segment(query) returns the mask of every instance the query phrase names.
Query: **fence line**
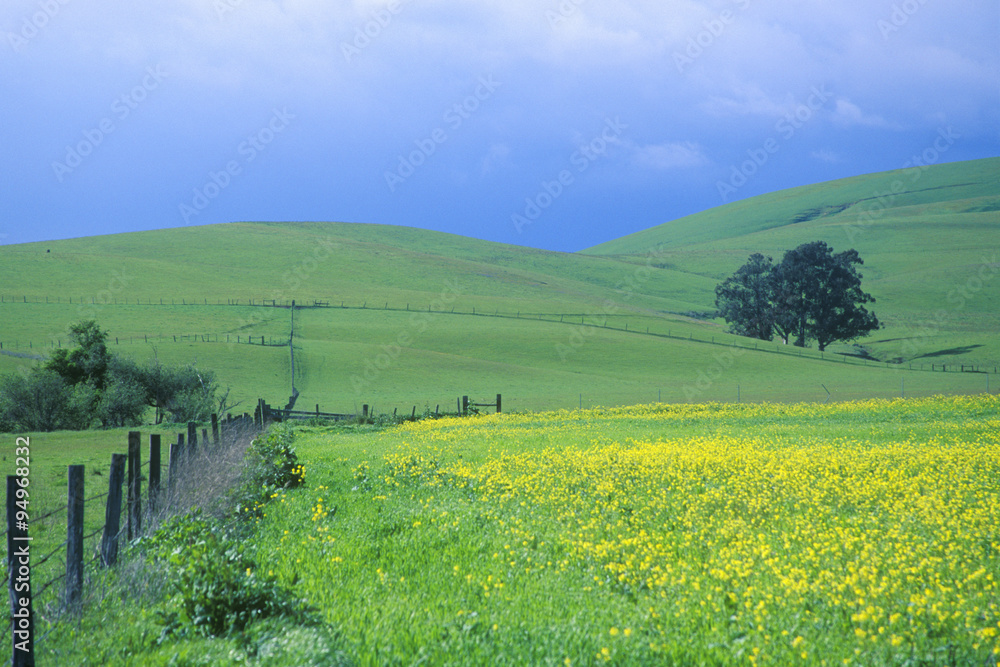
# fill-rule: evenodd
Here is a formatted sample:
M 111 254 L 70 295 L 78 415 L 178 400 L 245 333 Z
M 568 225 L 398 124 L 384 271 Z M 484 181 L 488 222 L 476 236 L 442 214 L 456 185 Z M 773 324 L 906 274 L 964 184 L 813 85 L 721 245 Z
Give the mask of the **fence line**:
M 178 305 L 241 306 L 305 309 L 320 308 L 355 310 L 379 310 L 393 312 L 427 312 L 468 316 L 519 319 L 604 329 L 627 333 L 784 355 L 835 363 L 892 368 L 914 371 L 991 373 L 1000 375 L 1000 364 L 929 364 L 909 362 L 896 363 L 842 353 L 832 353 L 750 339 L 746 341 L 696 337 L 692 334 L 673 334 L 671 328 L 665 333 L 644 328 L 609 326 L 606 320 L 602 325 L 585 321 L 595 316 L 585 313 L 502 313 L 496 308 L 493 313 L 473 307 L 471 311 L 459 311 L 454 307 L 449 310 L 423 310 L 411 309 L 408 303 L 405 307 L 390 307 L 388 301 L 381 306 L 368 307 L 365 300 L 361 306 L 348 305 L 342 300 L 339 306 L 328 301 L 314 300 L 310 304 L 296 300 L 279 301 L 271 299 L 247 299 L 245 304 L 240 299 L 215 300 L 215 302 L 182 299 L 182 304 L 168 303 L 164 300 L 138 299 L 136 305 Z M 292 345 L 292 336 L 247 335 L 215 332 L 195 334 L 147 334 L 113 337 L 116 345 L 155 342 L 185 342 L 259 345 L 270 347 L 283 347 Z M 63 339 L 55 338 L 46 343 L 38 344 L 34 341 L 0 341 L 0 354 L 39 359 L 40 355 L 12 351 L 54 349 L 62 347 Z M 32 302 L 24 295 L 23 303 L 61 303 L 60 296 L 43 302 L 41 297 L 34 297 Z M 22 301 L 9 296 L 0 295 L 0 302 L 22 303 Z M 637 313 L 636 317 L 649 317 Z
M 33 606 L 51 587 L 66 579 L 61 603 L 48 603 L 47 608 L 56 610 L 58 616 L 79 609 L 84 591 L 84 568 L 97 562 L 101 567 L 114 567 L 117 562 L 119 542 L 123 536 L 130 540 L 135 539 L 171 514 L 181 512 L 198 503 L 196 484 L 189 488 L 184 485 L 194 472 L 205 469 L 205 458 L 209 463 L 220 459 L 223 467 L 237 462 L 228 452 L 242 456 L 241 448 L 267 424 L 259 419 L 251 421 L 249 414 L 220 421 L 212 414 L 212 437 L 208 438 L 208 429 L 203 430 L 202 447 L 196 438 L 188 438 L 188 445 L 184 446 L 185 434 L 179 434 L 177 443 L 170 446 L 172 456 L 168 464 L 160 463 L 161 434 L 149 434 L 150 461 L 141 462 L 141 432 L 133 431 L 128 434 L 128 454 L 113 454 L 107 492 L 84 498 L 84 465 L 69 465 L 67 503 L 41 516 L 21 522 L 14 522 L 17 498 L 12 491 L 18 485 L 16 476 L 8 476 L 8 526 L 4 532 L 10 545 L 12 540 L 28 540 L 29 527 L 67 510 L 67 539 L 37 560 L 31 556 L 31 570 L 39 568 L 62 552 L 66 552 L 65 571 L 39 585 L 29 584 L 28 591 L 17 594 L 28 598 L 28 653 L 15 650 L 13 658 L 33 660 L 33 648 L 42 638 L 35 638 L 33 617 L 40 612 Z M 88 534 L 82 533 L 86 505 L 106 497 L 104 524 Z M 87 541 L 103 533 L 97 555 L 85 564 L 83 559 Z M 150 471 L 145 511 L 142 510 L 141 477 L 145 467 Z M 14 573 L 11 557 L 12 550 L 8 548 L 7 574 L 8 584 L 13 593 Z M 159 473 L 165 467 L 169 472 L 167 494 L 159 483 Z M 17 623 L 11 623 L 14 642 L 18 642 Z M 188 435 L 197 429 L 194 422 L 188 424 Z M 124 526 L 118 523 L 124 508 L 125 512 Z M 143 531 L 142 518 L 150 519 Z

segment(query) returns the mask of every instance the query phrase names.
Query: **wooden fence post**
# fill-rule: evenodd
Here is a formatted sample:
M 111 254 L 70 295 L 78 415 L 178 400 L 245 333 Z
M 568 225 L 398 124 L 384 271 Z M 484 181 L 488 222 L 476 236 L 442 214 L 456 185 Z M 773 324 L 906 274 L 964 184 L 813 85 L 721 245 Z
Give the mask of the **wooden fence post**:
M 149 513 L 155 512 L 160 491 L 161 481 L 161 438 L 160 434 L 150 434 L 149 439 L 149 460 L 150 464 L 149 477 Z
M 187 436 L 189 450 L 192 450 L 197 447 L 198 442 L 197 433 L 197 426 L 195 422 L 191 421 L 187 425 Z M 193 455 L 193 450 L 188 452 Z
M 17 490 L 23 488 L 20 482 L 22 478 L 8 474 L 6 495 L 7 513 L 7 553 L 8 589 L 12 620 L 11 626 L 12 640 L 12 665 L 33 667 L 35 663 L 33 648 L 35 634 L 30 584 L 29 543 L 27 521 L 17 521 Z M 28 583 L 26 590 L 19 590 L 21 582 Z
M 501 395 L 499 392 L 496 396 L 496 412 L 501 414 L 502 410 L 502 400 Z
M 131 431 L 128 434 L 128 449 L 127 502 L 126 529 L 127 539 L 131 540 L 137 538 L 141 532 L 141 486 L 140 482 L 141 470 L 141 432 Z
M 83 465 L 70 465 L 68 469 L 68 497 L 66 573 L 65 600 L 66 606 L 73 611 L 78 610 L 82 598 L 83 576 L 83 556 L 84 546 L 83 542 L 84 516 L 84 494 L 85 478 Z
M 467 395 L 463 395 L 462 400 L 462 415 L 465 416 L 468 414 L 469 404 L 469 398 Z
M 216 413 L 212 413 L 211 418 L 212 440 L 214 446 L 218 447 L 220 440 L 220 436 L 218 416 Z
M 169 450 L 168 473 L 168 502 L 172 502 L 175 491 L 180 462 L 179 460 L 182 455 L 180 443 L 171 443 Z
M 120 526 L 122 503 L 122 487 L 124 480 L 126 460 L 127 456 L 122 454 L 113 454 L 111 468 L 109 476 L 109 490 L 106 508 L 106 518 L 101 547 L 101 561 L 103 566 L 108 567 L 115 565 L 117 561 L 118 549 L 118 541 Z

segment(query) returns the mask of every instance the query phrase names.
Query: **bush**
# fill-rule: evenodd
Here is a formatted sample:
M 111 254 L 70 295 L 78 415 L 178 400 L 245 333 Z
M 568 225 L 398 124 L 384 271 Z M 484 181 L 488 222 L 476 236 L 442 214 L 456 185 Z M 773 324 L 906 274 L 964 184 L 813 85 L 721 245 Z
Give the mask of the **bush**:
M 224 636 L 242 632 L 249 624 L 259 619 L 281 617 L 302 621 L 308 618 L 307 610 L 301 602 L 279 585 L 272 576 L 260 576 L 256 570 L 256 562 L 245 553 L 244 543 L 208 521 L 197 510 L 186 515 L 172 518 L 151 536 L 140 541 L 148 549 L 147 554 L 155 562 L 165 564 L 167 569 L 167 588 L 172 597 L 160 617 L 165 626 L 164 636 L 183 635 L 190 631 L 206 636 Z
M 5 376 L 0 381 L 0 425 L 11 430 L 47 432 L 66 427 L 73 417 L 66 411 L 73 396 L 73 390 L 58 374 L 50 370 L 36 368 L 23 377 L 13 374 Z
M 246 518 L 258 516 L 262 506 L 278 490 L 298 487 L 304 483 L 305 473 L 304 467 L 299 463 L 293 447 L 294 433 L 290 427 L 283 424 L 273 426 L 265 433 L 257 437 L 251 444 L 245 456 L 245 466 L 241 481 L 234 493 L 237 515 Z
M 140 425 L 147 406 L 147 394 L 143 387 L 131 378 L 125 378 L 110 383 L 101 396 L 96 408 L 96 415 L 104 428 L 111 428 Z

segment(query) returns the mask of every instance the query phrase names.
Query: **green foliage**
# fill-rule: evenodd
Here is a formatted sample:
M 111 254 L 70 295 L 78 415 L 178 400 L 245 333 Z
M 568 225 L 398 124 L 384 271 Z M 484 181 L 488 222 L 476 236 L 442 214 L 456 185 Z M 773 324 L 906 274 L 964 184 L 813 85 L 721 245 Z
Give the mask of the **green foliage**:
M 880 328 L 879 320 L 862 305 L 875 299 L 861 289 L 861 275 L 854 266 L 864 264 L 854 248 L 837 254 L 823 241 L 803 244 L 785 253 L 782 263 L 775 266 L 770 258 L 756 253 L 733 275 L 716 288 L 716 304 L 720 315 L 728 322 L 733 333 L 770 341 L 776 330 L 787 344 L 790 335 L 797 335 L 796 346 L 804 347 L 808 339 L 815 339 L 821 352 L 833 341 L 851 341 Z
M 771 340 L 775 326 L 775 311 L 772 305 L 773 299 L 773 260 L 755 252 L 744 265 L 732 276 L 715 288 L 718 314 L 728 322 L 733 333 L 765 340 Z
M 36 368 L 23 377 L 13 374 L 0 378 L 0 424 L 9 430 L 46 432 L 67 427 L 74 422 L 73 416 L 68 413 L 67 409 L 74 395 L 73 389 L 54 371 Z
M 70 326 L 70 338 L 77 346 L 71 349 L 57 349 L 45 364 L 21 377 L 10 375 L 0 380 L 0 431 L 19 430 L 49 431 L 60 429 L 85 429 L 98 420 L 104 429 L 140 425 L 147 407 L 155 407 L 157 424 L 167 412 L 173 422 L 206 421 L 216 407 L 217 382 L 214 372 L 200 370 L 193 365 L 167 366 L 154 359 L 146 366 L 141 366 L 131 359 L 109 352 L 106 345 L 107 332 L 102 331 L 93 320 Z
M 107 348 L 107 340 L 108 332 L 102 331 L 94 320 L 86 320 L 71 326 L 69 332 L 70 340 L 77 346 L 71 349 L 61 348 L 56 350 L 45 365 L 47 369 L 55 372 L 71 385 L 75 385 L 85 382 L 90 384 L 100 391 L 105 388 L 112 357 Z
M 280 489 L 289 489 L 301 486 L 305 478 L 305 469 L 299 462 L 292 444 L 294 440 L 294 432 L 290 426 L 279 424 L 269 428 L 267 432 L 255 438 L 248 449 L 244 459 L 244 470 L 239 484 L 233 493 L 237 516 L 244 519 L 259 516 L 262 508 Z
M 146 408 L 147 396 L 145 388 L 131 378 L 123 378 L 108 385 L 101 395 L 96 407 L 96 415 L 104 428 L 113 428 L 140 425 Z
M 171 597 L 165 610 L 161 611 L 161 619 L 165 626 L 164 637 L 179 636 L 192 632 L 206 636 L 228 636 L 244 631 L 249 624 L 262 619 L 278 617 L 304 623 L 308 612 L 294 595 L 277 584 L 274 578 L 260 573 L 254 560 L 248 555 L 244 542 L 235 538 L 222 527 L 206 520 L 198 511 L 170 519 L 152 536 L 142 540 L 150 560 L 167 568 L 167 587 Z
M 809 338 L 817 340 L 819 349 L 823 350 L 833 341 L 850 341 L 879 329 L 881 325 L 875 315 L 867 311 L 863 304 L 874 302 L 875 298 L 861 289 L 862 276 L 855 267 L 864 263 L 854 248 L 834 255 L 831 247 L 823 240 L 804 244 L 786 253 L 781 263 L 773 271 L 776 318 L 779 322 L 796 322 L 785 332 L 797 334 L 796 346 L 804 346 Z

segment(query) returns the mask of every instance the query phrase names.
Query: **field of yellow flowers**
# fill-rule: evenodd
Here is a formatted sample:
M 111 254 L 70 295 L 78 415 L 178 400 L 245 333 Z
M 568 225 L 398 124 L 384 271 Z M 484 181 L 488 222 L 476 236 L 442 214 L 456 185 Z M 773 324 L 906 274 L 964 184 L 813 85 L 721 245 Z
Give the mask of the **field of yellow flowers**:
M 295 446 L 306 465 L 307 488 L 287 493 L 269 506 L 260 526 L 259 546 L 270 573 L 314 605 L 339 636 L 345 656 L 354 664 L 760 665 L 995 665 L 1000 655 L 1000 399 L 984 396 L 830 404 L 758 405 L 660 405 L 422 421 L 379 433 L 327 433 L 322 428 L 302 429 Z

